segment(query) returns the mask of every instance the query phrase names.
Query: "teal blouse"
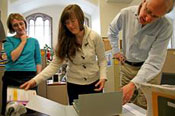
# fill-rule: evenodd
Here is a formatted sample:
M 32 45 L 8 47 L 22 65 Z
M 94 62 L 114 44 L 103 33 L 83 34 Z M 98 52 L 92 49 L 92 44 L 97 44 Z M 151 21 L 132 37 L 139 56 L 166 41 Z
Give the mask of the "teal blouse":
M 37 39 L 33 38 L 28 38 L 23 50 L 21 54 L 17 60 L 16 61 L 12 61 L 11 56 L 11 52 L 15 49 L 17 48 L 21 41 L 20 38 L 17 38 L 13 36 L 6 38 L 6 42 L 4 44 L 4 48 L 7 55 L 8 62 L 7 63 L 5 66 L 5 70 L 8 71 L 36 71 L 36 66 L 37 64 L 41 64 L 41 56 L 39 44 Z

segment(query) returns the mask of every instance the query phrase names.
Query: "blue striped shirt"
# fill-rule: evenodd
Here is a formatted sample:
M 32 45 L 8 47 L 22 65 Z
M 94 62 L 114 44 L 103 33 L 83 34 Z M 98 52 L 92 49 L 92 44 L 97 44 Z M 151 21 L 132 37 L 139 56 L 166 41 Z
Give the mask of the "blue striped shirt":
M 125 8 L 116 16 L 112 22 L 109 27 L 108 36 L 110 40 L 113 50 L 113 54 L 120 52 L 118 45 L 118 37 L 119 31 L 122 31 L 122 51 L 127 60 L 131 62 L 144 62 L 144 63 L 141 68 L 137 74 L 133 79 L 132 82 L 137 83 L 143 82 L 147 82 L 155 77 L 161 70 L 163 66 L 166 56 L 167 50 L 167 46 L 170 38 L 171 38 L 173 30 L 172 25 L 168 19 L 164 17 L 162 17 L 151 23 L 146 25 L 143 28 L 142 26 L 137 19 L 139 6 L 130 6 L 132 7 Z

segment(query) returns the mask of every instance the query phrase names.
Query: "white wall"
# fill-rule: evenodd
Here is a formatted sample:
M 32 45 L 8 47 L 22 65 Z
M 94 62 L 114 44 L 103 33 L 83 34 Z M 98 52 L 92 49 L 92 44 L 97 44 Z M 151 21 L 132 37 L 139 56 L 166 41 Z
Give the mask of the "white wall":
M 118 3 L 112 2 L 113 3 L 107 2 L 104 0 L 99 0 L 98 3 L 99 1 L 99 6 L 98 4 L 100 11 L 99 10 L 100 14 L 100 20 L 101 36 L 107 36 L 108 27 L 111 22 L 114 18 L 120 11 L 123 8 L 134 5 L 138 5 L 142 0 L 134 0 L 129 4 L 122 3 Z
M 100 18 L 100 14 L 99 10 L 100 10 L 98 6 L 96 10 L 94 10 L 94 12 L 91 16 L 91 21 L 92 19 L 91 24 L 92 22 L 92 28 L 91 26 L 92 30 L 93 30 L 97 32 L 99 34 L 101 34 L 101 27 L 100 22 L 101 22 Z
M 117 14 L 118 13 L 119 13 L 121 9 L 128 6 L 128 4 L 111 3 L 109 3 L 104 1 L 106 0 L 99 0 L 100 14 L 100 18 L 101 32 L 101 36 L 107 36 L 108 27 L 111 22 Z
M 130 4 L 130 6 L 135 5 L 139 5 L 137 4 L 141 3 L 142 0 L 133 0 Z
M 98 5 L 98 1 L 100 0 L 84 0 L 87 1 L 95 5 Z

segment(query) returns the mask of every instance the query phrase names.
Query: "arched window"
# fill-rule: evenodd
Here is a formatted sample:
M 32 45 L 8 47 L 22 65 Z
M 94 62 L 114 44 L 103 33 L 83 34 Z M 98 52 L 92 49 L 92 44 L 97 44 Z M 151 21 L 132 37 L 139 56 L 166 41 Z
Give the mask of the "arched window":
M 28 25 L 28 29 L 27 31 L 29 36 L 32 37 L 36 37 L 34 38 L 38 39 L 40 46 L 41 49 L 43 49 L 46 44 L 50 47 L 52 48 L 52 18 L 49 16 L 45 14 L 41 13 L 34 13 L 36 14 L 32 14 L 26 17 L 26 18 Z
M 91 27 L 91 16 L 87 14 L 85 14 L 84 24 L 88 26 L 89 27 Z

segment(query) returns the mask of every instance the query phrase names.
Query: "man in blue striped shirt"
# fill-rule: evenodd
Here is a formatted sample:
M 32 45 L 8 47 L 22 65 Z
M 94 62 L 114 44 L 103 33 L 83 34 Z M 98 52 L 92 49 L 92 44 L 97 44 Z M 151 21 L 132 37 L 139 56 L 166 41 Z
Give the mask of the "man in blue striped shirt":
M 120 13 L 116 16 L 112 22 L 109 27 L 108 36 L 110 40 L 113 50 L 114 57 L 120 61 L 122 65 L 121 68 L 121 76 L 123 95 L 123 104 L 124 104 L 132 100 L 137 104 L 142 107 L 146 108 L 146 101 L 144 97 L 142 92 L 138 91 L 139 87 L 137 83 L 149 82 L 157 76 L 160 72 L 163 66 L 166 57 L 167 49 L 168 42 L 172 35 L 173 30 L 172 25 L 168 19 L 163 16 L 172 9 L 173 5 L 172 0 L 143 0 L 139 6 L 133 6 L 126 8 L 122 9 Z M 122 31 L 122 51 L 119 50 L 118 45 L 118 35 L 119 31 Z M 133 98 L 138 94 L 137 99 Z M 157 83 L 156 81 L 152 83 Z

